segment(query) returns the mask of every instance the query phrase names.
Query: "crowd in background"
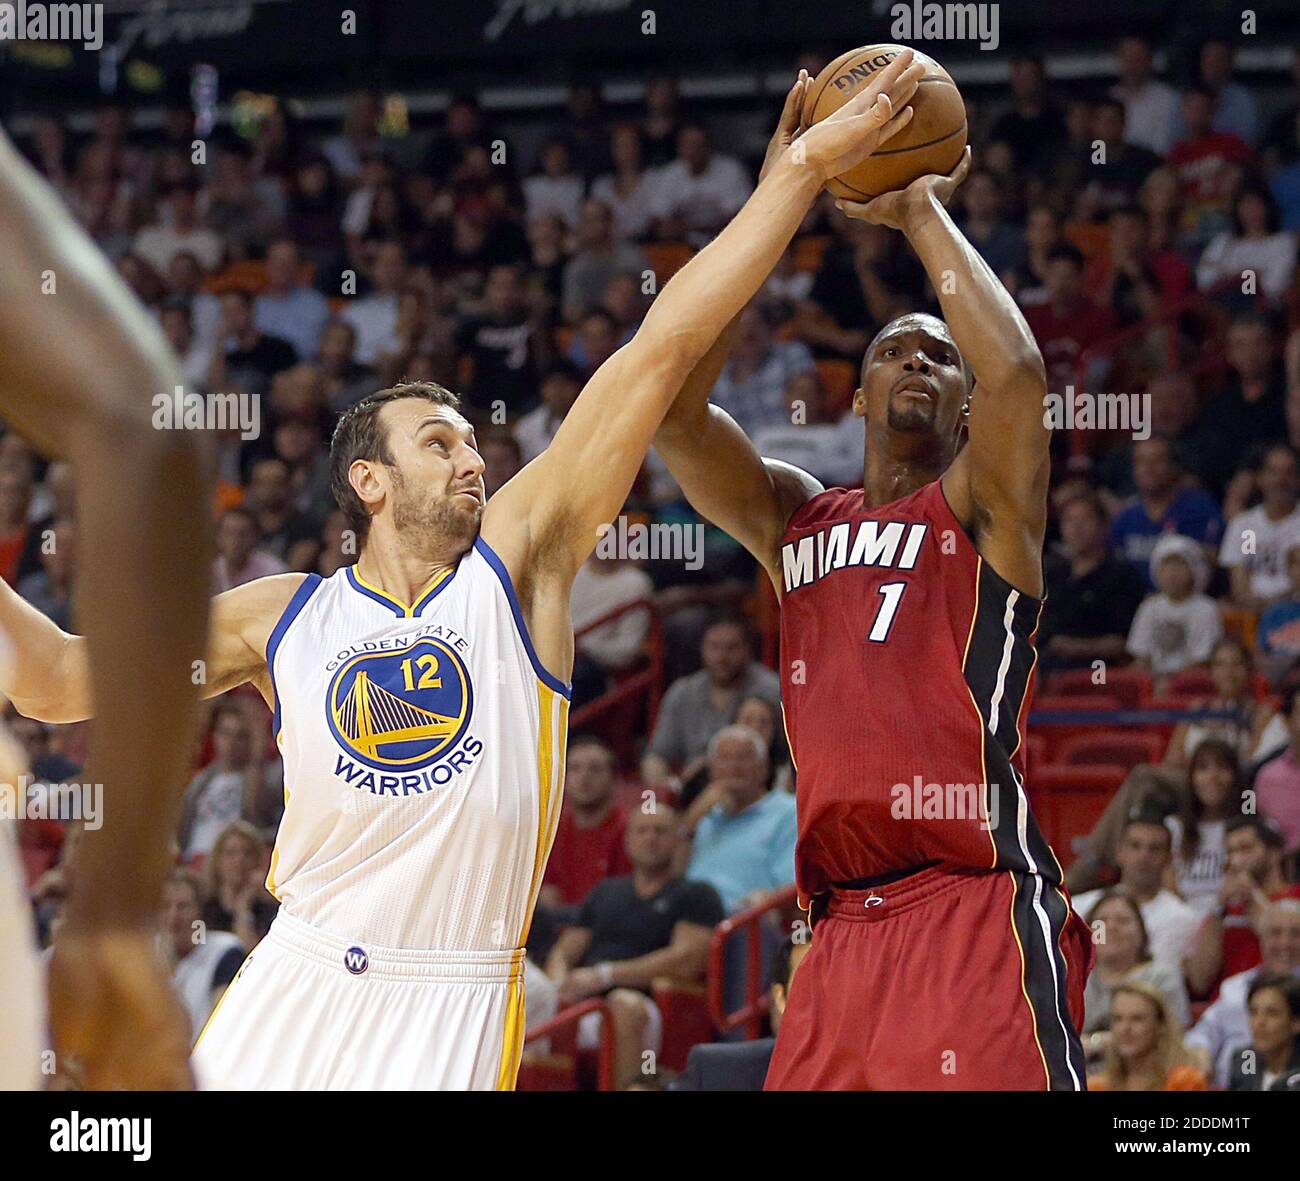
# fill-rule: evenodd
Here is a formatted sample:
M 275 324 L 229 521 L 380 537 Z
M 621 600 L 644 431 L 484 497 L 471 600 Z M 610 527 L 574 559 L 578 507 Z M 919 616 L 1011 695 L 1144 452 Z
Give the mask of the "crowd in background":
M 1232 717 L 1178 726 L 1160 763 L 1135 768 L 1071 869 L 1076 908 L 1107 931 L 1087 998 L 1096 1087 L 1263 1087 L 1300 1069 L 1300 696 L 1292 679 L 1300 650 L 1300 51 L 1290 84 L 1265 92 L 1238 76 L 1230 43 L 1208 40 L 1181 77 L 1157 78 L 1149 44 L 1133 36 L 1116 45 L 1117 78 L 1053 82 L 1035 57 L 1012 60 L 1009 89 L 971 103 L 975 167 L 951 204 L 957 223 L 1018 300 L 1045 356 L 1050 392 L 1125 392 L 1150 412 L 1146 427 L 1056 431 L 1039 677 L 1105 664 L 1145 670 L 1157 693 L 1200 671 L 1209 675 L 1204 704 Z M 631 336 L 671 271 L 726 223 L 751 193 L 775 107 L 760 102 L 739 118 L 751 133 L 721 135 L 709 109 L 683 102 L 673 78 L 655 77 L 638 104 L 610 108 L 594 84 L 576 85 L 545 128 L 515 127 L 459 94 L 432 126 L 389 137 L 377 94 L 353 94 L 341 128 L 306 127 L 275 100 L 242 133 L 218 127 L 196 161 L 193 115 L 181 106 L 146 133 L 123 107 L 103 107 L 84 137 L 45 117 L 21 145 L 163 328 L 191 392 L 254 396 L 262 409 L 257 437 L 219 432 L 213 593 L 286 569 L 330 574 L 355 560 L 355 547 L 328 490 L 327 447 L 336 413 L 397 379 L 435 381 L 459 392 L 485 460 L 489 495 L 546 446 L 590 375 Z M 593 555 L 578 576 L 572 605 L 579 630 L 629 603 L 651 603 L 666 688 L 652 729 L 602 714 L 570 744 L 563 814 L 530 950 L 530 1025 L 589 995 L 611 997 L 623 1085 L 638 1077 L 637 1055 L 663 1038 L 653 980 L 703 978 L 711 929 L 726 915 L 779 900 L 793 879 L 794 777 L 780 722 L 776 674 L 762 661 L 771 624 L 753 562 L 733 541 L 695 517 L 652 454 L 624 510 L 630 520 L 703 529 L 701 562 Z M 864 430 L 847 405 L 866 342 L 897 313 L 939 307 L 902 235 L 839 214 L 823 199 L 742 319 L 734 350 L 712 394 L 767 454 L 801 465 L 828 485 L 861 483 Z M 186 795 L 162 923 L 196 1030 L 277 907 L 262 883 L 283 800 L 282 772 L 262 699 L 241 690 L 215 702 Z M 0 575 L 62 627 L 73 630 L 76 536 L 72 474 L 7 433 L 0 439 Z M 578 638 L 574 712 L 645 667 L 652 613 L 632 610 Z M 47 941 L 67 885 L 76 825 L 26 825 L 23 850 L 39 927 Z M 74 780 L 84 757 L 85 726 L 53 728 L 11 715 L 40 782 Z

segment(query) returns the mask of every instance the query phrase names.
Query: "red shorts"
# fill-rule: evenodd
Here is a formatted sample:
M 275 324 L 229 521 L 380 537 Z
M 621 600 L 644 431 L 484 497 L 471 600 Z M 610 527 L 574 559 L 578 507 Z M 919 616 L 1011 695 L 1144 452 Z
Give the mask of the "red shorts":
M 768 1090 L 1086 1090 L 1084 1058 L 1078 1032 L 1083 1020 L 1083 994 L 1094 951 L 1086 924 L 1074 913 L 1063 891 L 1036 875 L 935 866 L 873 889 L 834 890 L 790 989 L 766 1083 Z

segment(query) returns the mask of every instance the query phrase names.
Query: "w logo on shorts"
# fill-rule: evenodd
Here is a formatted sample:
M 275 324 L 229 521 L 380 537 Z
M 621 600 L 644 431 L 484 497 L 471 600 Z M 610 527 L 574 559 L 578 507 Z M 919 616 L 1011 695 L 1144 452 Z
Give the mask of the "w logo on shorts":
M 354 945 L 344 953 L 344 964 L 348 971 L 355 975 L 362 975 L 368 968 L 369 964 L 368 955 L 364 949 Z

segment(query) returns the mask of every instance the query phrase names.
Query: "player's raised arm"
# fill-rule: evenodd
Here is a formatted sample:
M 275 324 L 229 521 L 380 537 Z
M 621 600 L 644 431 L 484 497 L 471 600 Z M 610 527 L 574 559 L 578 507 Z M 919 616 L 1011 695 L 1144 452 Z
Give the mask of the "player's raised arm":
M 633 340 L 612 356 L 591 379 L 564 420 L 549 448 L 490 501 L 484 516 L 484 536 L 494 545 L 508 545 L 507 565 L 536 550 L 571 575 L 597 543 L 597 528 L 618 514 L 664 414 L 691 373 L 772 270 L 825 181 L 864 158 L 911 120 L 909 102 L 922 71 L 909 51 L 896 57 L 875 82 L 833 115 L 810 129 L 778 160 L 731 223 L 665 286 Z
M 944 205 L 970 169 L 969 148 L 949 177 L 925 176 L 899 192 L 888 193 L 864 204 L 838 203 L 845 212 L 903 231 L 926 270 L 941 303 L 943 317 L 976 381 L 970 400 L 969 443 L 944 476 L 943 488 L 957 516 L 971 529 L 981 550 L 997 571 L 1019 588 L 1038 597 L 1042 594 L 1041 553 L 1045 523 L 1050 434 L 1044 411 L 1046 372 L 1037 344 L 1014 299 L 953 222 Z
M 740 542 L 774 575 L 780 538 L 791 512 L 805 500 L 823 490 L 814 476 L 779 461 L 762 459 L 740 426 L 722 408 L 709 405 L 709 396 L 730 354 L 740 317 L 733 319 L 684 383 L 655 436 L 655 447 L 694 510 Z M 803 70 L 787 97 L 765 157 L 760 183 L 797 136 L 808 76 Z

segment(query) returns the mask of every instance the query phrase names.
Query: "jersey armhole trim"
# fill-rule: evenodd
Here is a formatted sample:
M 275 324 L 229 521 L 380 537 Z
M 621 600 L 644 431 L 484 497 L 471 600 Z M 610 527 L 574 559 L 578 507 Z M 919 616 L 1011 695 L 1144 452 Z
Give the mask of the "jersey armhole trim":
M 1044 585 L 1044 590 L 1041 596 L 1032 595 L 1013 584 L 999 573 L 983 555 L 975 541 L 957 515 L 948 499 L 942 475 L 932 483 L 937 485 L 941 504 L 960 534 L 966 539 L 985 569 L 1009 589 L 1015 591 L 1019 597 L 1040 606 L 1046 602 L 1046 572 L 1043 557 L 1040 554 L 1039 563 Z
M 271 684 L 274 705 L 273 714 L 273 738 L 278 743 L 280 738 L 281 720 L 280 699 L 276 685 L 274 666 L 275 657 L 287 631 L 323 580 L 319 574 L 309 572 L 289 602 L 268 638 L 266 652 L 266 663 Z
M 536 675 L 543 684 L 562 695 L 567 700 L 571 700 L 572 693 L 571 686 L 553 675 L 542 665 L 533 644 L 508 571 L 500 558 L 480 535 L 476 540 L 474 547 L 489 565 L 499 580 L 508 600 L 517 630 Z

